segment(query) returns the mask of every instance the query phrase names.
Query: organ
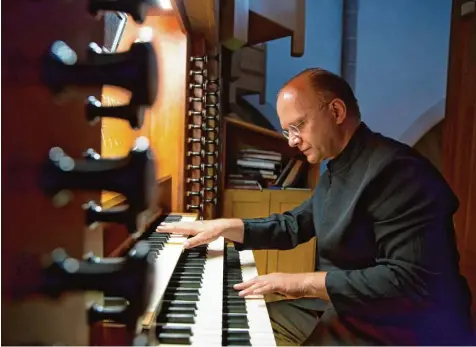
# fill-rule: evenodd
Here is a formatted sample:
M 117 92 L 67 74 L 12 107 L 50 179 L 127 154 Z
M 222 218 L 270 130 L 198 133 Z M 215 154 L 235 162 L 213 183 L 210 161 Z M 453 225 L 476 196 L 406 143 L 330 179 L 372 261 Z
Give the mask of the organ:
M 292 53 L 302 55 L 302 35 L 296 20 L 280 25 L 267 1 L 264 7 L 237 1 L 230 1 L 64 0 L 35 1 L 19 0 L 4 3 L 3 88 L 2 180 L 3 186 L 2 277 L 2 344 L 11 345 L 181 345 L 275 345 L 263 297 L 240 299 L 231 288 L 231 284 L 257 276 L 252 252 L 237 252 L 222 238 L 206 247 L 183 251 L 184 237 L 154 234 L 155 227 L 162 221 L 208 219 L 218 216 L 217 206 L 220 199 L 221 118 L 223 78 L 222 45 L 229 50 L 275 38 L 272 30 L 260 32 L 249 29 L 262 22 L 275 29 L 281 27 L 280 36 L 293 36 Z M 296 8 L 303 12 L 303 1 L 296 1 Z

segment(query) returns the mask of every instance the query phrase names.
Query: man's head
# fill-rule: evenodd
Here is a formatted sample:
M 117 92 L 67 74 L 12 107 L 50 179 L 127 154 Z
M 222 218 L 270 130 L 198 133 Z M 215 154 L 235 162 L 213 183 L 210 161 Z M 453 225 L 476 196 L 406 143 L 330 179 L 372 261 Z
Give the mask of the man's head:
M 346 81 L 340 77 L 328 71 L 317 68 L 305 70 L 287 82 L 278 94 L 277 110 L 281 125 L 291 147 L 296 147 L 305 154 L 309 163 L 317 163 L 327 159 L 332 159 L 342 151 L 360 122 L 360 111 L 355 97 L 352 90 Z

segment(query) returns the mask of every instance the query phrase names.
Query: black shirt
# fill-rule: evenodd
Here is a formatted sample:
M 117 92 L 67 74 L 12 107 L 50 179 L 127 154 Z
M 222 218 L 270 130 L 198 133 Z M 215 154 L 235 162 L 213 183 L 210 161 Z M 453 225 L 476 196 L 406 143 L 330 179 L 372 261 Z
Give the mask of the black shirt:
M 312 197 L 294 210 L 260 219 L 244 219 L 244 244 L 235 243 L 236 249 L 290 249 L 316 236 L 317 242 L 316 271 L 327 271 L 326 286 L 330 299 L 313 337 L 313 344 L 338 345 L 348 344 L 383 345 L 413 345 L 470 344 L 470 293 L 464 277 L 460 277 L 453 221 L 453 217 L 459 202 L 444 179 L 431 163 L 410 147 L 372 131 L 362 122 L 345 148 L 335 159 L 329 161 Z

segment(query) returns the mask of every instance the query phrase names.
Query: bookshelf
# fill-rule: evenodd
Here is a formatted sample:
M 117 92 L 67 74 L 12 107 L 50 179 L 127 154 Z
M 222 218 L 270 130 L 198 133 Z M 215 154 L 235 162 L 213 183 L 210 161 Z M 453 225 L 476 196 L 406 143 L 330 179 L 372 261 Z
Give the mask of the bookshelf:
M 239 180 L 239 179 L 248 180 L 254 179 L 249 171 L 265 171 L 268 179 L 262 177 L 260 182 L 263 189 L 279 189 L 283 182 L 292 172 L 297 161 L 303 164 L 297 180 L 289 188 L 312 189 L 316 186 L 319 174 L 319 165 L 310 165 L 297 148 L 291 148 L 284 136 L 279 133 L 235 118 L 231 115 L 224 118 L 223 133 L 222 137 L 223 141 L 222 161 L 223 165 L 221 172 L 221 191 L 231 188 L 236 188 L 241 185 L 229 184 L 230 179 Z M 288 170 L 283 176 L 280 183 L 276 180 L 287 166 Z M 248 165 L 250 161 L 255 168 L 242 166 L 244 160 Z M 270 171 L 274 171 L 275 178 L 271 177 Z M 254 178 L 258 180 L 258 172 Z M 260 156 L 266 159 L 258 159 Z M 261 164 L 264 167 L 258 168 Z M 281 163 L 273 166 L 277 162 Z M 238 177 L 240 173 L 242 178 Z M 286 165 L 292 161 L 290 165 Z

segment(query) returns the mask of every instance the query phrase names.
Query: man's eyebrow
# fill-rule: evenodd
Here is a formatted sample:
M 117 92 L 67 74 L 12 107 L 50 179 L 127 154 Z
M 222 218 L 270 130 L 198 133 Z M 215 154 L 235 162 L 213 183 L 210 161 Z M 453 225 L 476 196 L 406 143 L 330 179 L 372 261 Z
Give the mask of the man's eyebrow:
M 296 124 L 300 124 L 301 123 L 307 118 L 308 114 L 310 111 L 307 112 L 296 121 L 292 123 L 289 124 L 292 125 L 296 126 Z

